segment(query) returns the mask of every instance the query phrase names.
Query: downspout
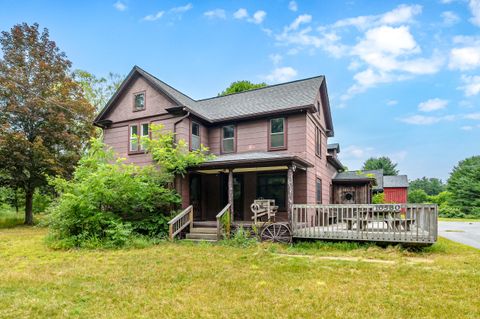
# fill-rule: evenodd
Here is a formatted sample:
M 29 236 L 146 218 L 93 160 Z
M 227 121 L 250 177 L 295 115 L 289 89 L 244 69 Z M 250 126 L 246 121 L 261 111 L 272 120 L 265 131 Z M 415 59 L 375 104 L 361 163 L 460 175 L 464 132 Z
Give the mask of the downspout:
M 180 196 L 182 197 L 182 182 L 183 184 L 182 178 L 179 177 L 181 176 L 176 176 L 175 179 L 175 188 Z M 173 130 L 175 142 L 176 142 L 176 128 L 177 124 L 184 120 L 186 118 L 190 116 L 190 111 L 187 111 L 187 114 L 183 116 L 178 120 L 174 122 L 173 126 Z M 183 204 L 182 202 L 182 206 L 183 208 Z
M 173 131 L 175 138 L 176 141 L 176 125 L 182 121 L 186 118 L 190 116 L 190 111 L 187 111 L 187 114 L 185 115 L 175 122 L 174 123 L 173 127 Z M 186 108 L 182 109 L 185 110 L 185 109 Z

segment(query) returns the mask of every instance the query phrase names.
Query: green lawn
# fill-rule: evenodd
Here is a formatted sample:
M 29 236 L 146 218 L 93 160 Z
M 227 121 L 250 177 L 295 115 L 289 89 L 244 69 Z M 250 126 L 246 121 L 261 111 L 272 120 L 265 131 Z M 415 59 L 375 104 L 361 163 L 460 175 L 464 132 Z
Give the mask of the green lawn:
M 480 318 L 480 251 L 442 239 L 430 249 L 413 252 L 395 247 L 383 248 L 371 245 L 316 243 L 301 243 L 291 247 L 261 244 L 246 248 L 239 248 L 223 245 L 195 244 L 183 242 L 162 244 L 142 249 L 53 251 L 44 245 L 45 229 L 19 227 L 0 230 L 0 318 L 235 318 L 420 318 Z
M 480 222 L 480 219 L 476 218 L 449 218 L 439 217 L 438 220 L 441 221 L 446 221 L 463 222 Z

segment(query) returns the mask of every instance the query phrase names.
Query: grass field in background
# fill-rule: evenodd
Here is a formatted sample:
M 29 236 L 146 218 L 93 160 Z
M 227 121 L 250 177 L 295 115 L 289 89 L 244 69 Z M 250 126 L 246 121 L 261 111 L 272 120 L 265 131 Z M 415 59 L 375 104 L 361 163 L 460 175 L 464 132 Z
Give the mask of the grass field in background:
M 166 243 L 141 249 L 54 251 L 44 244 L 46 229 L 18 227 L 0 230 L 0 318 L 282 318 L 460 318 L 480 318 L 480 251 L 441 238 L 438 243 L 427 249 L 412 251 L 395 247 L 381 248 L 371 244 L 304 242 L 291 246 L 256 244 L 246 248 L 233 247 L 223 244 L 196 244 L 184 242 Z
M 5 205 L 0 205 L 0 228 L 4 228 L 15 227 L 15 226 L 23 224 L 24 220 L 24 212 L 19 210 L 18 215 L 16 212 L 14 208 L 11 208 Z

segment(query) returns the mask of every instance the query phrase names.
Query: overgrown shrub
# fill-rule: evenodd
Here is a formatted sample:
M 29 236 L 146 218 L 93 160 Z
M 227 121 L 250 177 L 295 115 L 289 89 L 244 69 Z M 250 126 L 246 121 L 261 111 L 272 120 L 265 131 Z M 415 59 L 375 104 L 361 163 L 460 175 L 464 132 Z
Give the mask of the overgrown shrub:
M 409 191 L 408 194 L 408 203 L 424 203 L 428 202 L 428 196 L 424 190 L 422 189 L 414 189 L 416 190 Z
M 38 190 L 34 193 L 33 200 L 32 209 L 34 214 L 42 213 L 46 211 L 52 202 L 52 196 L 46 193 L 43 193 Z
M 385 202 L 385 195 L 382 191 L 382 193 L 376 193 L 372 198 L 372 203 L 375 204 L 384 204 Z
M 172 212 L 180 202 L 180 197 L 167 185 L 172 181 L 153 166 L 140 167 L 132 164 L 124 164 L 122 159 L 114 160 L 113 152 L 107 149 L 99 139 L 93 139 L 89 150 L 80 161 L 72 180 L 69 181 L 59 178 L 50 181 L 60 196 L 51 210 L 51 215 L 49 220 L 50 230 L 50 238 L 59 247 L 85 247 L 112 246 L 116 247 L 125 245 L 129 238 L 139 235 L 154 236 L 161 236 L 167 233 L 167 222 Z

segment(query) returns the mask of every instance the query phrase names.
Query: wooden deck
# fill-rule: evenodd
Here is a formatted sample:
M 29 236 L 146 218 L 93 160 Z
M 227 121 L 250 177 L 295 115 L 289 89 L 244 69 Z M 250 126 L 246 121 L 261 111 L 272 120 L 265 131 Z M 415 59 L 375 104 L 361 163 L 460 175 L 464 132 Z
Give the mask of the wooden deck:
M 300 238 L 337 240 L 368 241 L 403 243 L 412 243 L 433 244 L 437 239 L 438 214 L 436 205 L 396 204 L 378 205 L 304 205 L 293 204 L 292 223 L 293 237 Z

